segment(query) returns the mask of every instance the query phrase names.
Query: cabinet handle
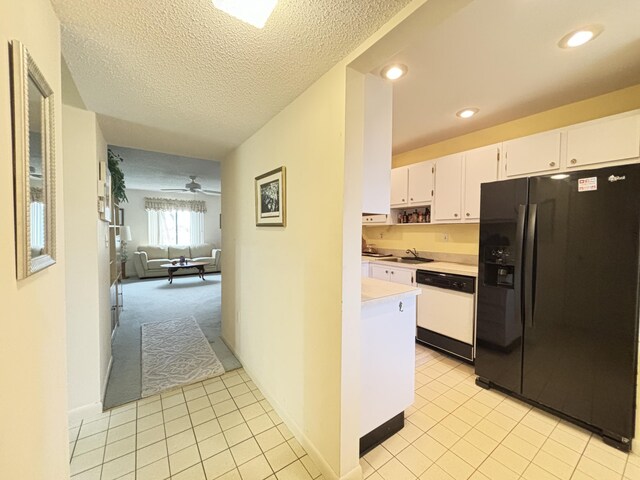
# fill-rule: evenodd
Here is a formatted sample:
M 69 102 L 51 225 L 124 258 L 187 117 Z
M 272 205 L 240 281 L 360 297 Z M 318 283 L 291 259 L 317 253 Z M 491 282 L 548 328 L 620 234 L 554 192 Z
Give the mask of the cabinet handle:
M 572 158 L 570 162 L 571 164 L 575 164 L 577 163 L 577 159 L 573 158 L 573 160 Z
M 409 199 L 412 201 L 415 199 L 411 198 Z
M 399 311 L 402 312 L 403 312 L 403 303 L 401 300 L 399 303 Z
M 393 275 L 395 272 L 393 271 L 389 272 Z
M 387 274 L 390 272 L 387 270 L 385 270 L 385 273 Z
M 458 218 L 456 217 L 460 216 L 456 213 L 454 213 L 454 217 Z
M 402 202 L 405 202 L 405 199 L 403 197 Z
M 414 282 L 414 278 L 412 274 L 411 279 L 411 284 L 415 283 Z
M 467 212 L 466 215 L 468 217 L 470 217 L 470 213 Z
M 554 162 L 550 162 L 549 165 L 551 167 L 555 167 L 556 163 Z

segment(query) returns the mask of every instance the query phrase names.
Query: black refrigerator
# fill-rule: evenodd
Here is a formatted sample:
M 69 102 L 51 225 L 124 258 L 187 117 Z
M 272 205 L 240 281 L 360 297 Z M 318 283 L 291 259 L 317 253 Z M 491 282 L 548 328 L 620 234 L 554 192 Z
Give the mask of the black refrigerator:
M 479 269 L 477 317 L 476 383 L 486 388 L 497 387 L 602 435 L 605 442 L 623 450 L 629 450 L 634 432 L 638 340 L 640 239 L 640 165 L 622 166 L 510 180 L 483 184 L 481 190 Z

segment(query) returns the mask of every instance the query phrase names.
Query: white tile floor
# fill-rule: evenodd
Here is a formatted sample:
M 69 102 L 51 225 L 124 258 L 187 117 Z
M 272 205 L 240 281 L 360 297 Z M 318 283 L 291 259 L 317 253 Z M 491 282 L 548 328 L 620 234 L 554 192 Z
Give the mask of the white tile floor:
M 416 346 L 416 395 L 414 405 L 407 410 L 404 429 L 360 459 L 367 480 L 461 479 L 589 480 L 640 479 L 640 455 L 627 455 L 603 444 L 599 437 L 495 391 L 481 389 L 475 385 L 472 367 L 420 346 Z M 276 480 L 298 480 L 323 479 L 316 467 L 244 371 L 240 369 L 219 377 L 128 404 L 69 427 L 72 480 Z
M 415 403 L 406 413 L 406 421 L 403 430 L 367 454 L 361 461 L 365 478 L 369 480 L 453 479 L 458 480 L 468 479 L 587 480 L 640 479 L 640 456 L 632 453 L 628 455 L 604 444 L 599 437 L 496 391 L 482 389 L 476 386 L 472 367 L 423 347 L 416 345 L 416 392 Z
M 260 480 L 264 479 L 293 480 L 322 479 L 320 472 L 245 372 L 241 368 L 220 377 L 173 390 L 116 408 L 102 414 L 70 426 L 69 433 L 71 458 L 70 463 L 72 480 Z

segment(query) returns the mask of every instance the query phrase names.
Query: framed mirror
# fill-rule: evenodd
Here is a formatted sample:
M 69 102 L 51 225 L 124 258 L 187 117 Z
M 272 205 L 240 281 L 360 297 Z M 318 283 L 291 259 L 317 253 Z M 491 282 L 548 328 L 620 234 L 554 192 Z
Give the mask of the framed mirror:
M 13 124 L 15 229 L 17 279 L 23 279 L 54 264 L 56 256 L 55 233 L 55 180 L 54 101 L 53 92 L 24 45 L 15 39 L 11 44 L 11 65 Z

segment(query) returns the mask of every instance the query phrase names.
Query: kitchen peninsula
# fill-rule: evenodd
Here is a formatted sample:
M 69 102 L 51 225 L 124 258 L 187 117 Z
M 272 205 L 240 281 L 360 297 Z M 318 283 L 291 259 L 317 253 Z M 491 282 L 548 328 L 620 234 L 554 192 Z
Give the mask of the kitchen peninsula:
M 416 296 L 422 292 L 419 288 L 371 278 L 362 278 L 361 309 L 362 326 L 361 343 L 361 396 L 362 402 L 360 426 L 360 454 L 362 455 L 404 427 L 404 410 L 413 404 L 414 396 L 416 305 Z

